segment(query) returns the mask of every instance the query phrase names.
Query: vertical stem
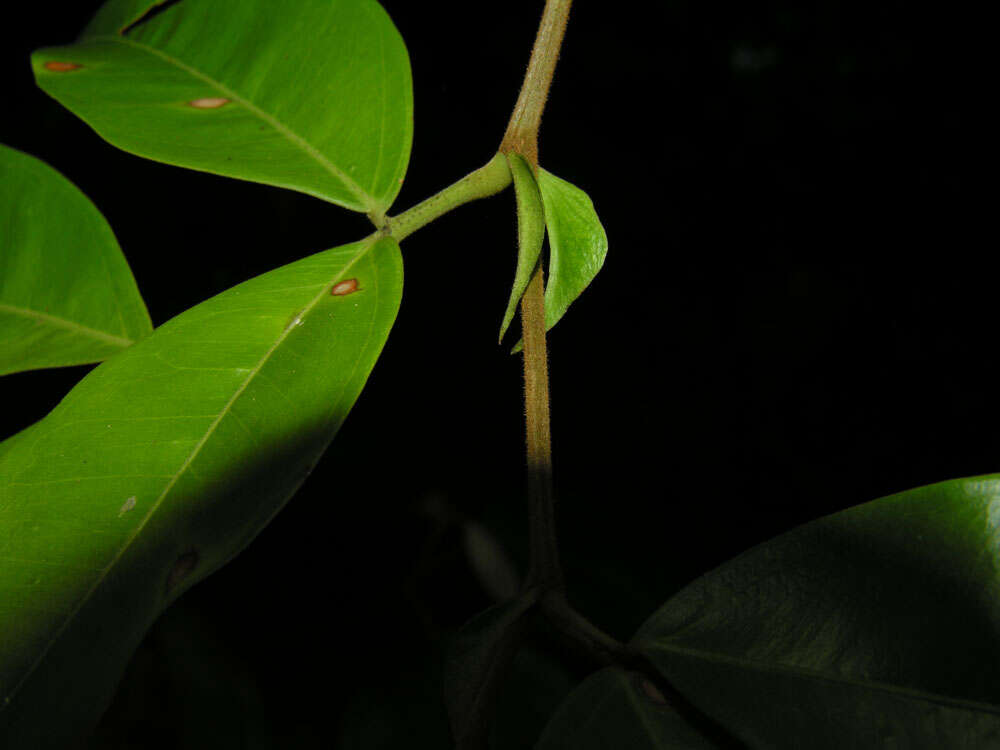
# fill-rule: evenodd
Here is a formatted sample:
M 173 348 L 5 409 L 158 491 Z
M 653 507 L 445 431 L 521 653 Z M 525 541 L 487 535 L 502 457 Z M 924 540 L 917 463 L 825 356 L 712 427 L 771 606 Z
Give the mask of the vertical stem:
M 542 266 L 540 262 L 521 300 L 524 368 L 531 563 L 526 585 L 562 590 L 562 576 L 555 529 L 550 426 L 548 374 L 545 334 L 544 283 Z M 535 171 L 538 165 L 538 131 L 565 31 L 572 0 L 547 0 L 521 90 L 499 149 L 501 153 L 519 153 Z
M 523 346 L 524 390 L 526 417 L 526 445 L 527 451 L 530 551 L 531 560 L 527 584 L 549 588 L 562 586 L 562 578 L 555 527 L 547 356 L 545 337 L 544 288 L 544 275 L 541 262 L 539 263 L 521 301 L 521 310 Z
M 529 64 L 516 105 L 510 119 L 499 150 L 504 153 L 513 151 L 522 155 L 534 169 L 538 163 L 537 135 L 566 27 L 572 0 L 547 0 L 533 48 Z

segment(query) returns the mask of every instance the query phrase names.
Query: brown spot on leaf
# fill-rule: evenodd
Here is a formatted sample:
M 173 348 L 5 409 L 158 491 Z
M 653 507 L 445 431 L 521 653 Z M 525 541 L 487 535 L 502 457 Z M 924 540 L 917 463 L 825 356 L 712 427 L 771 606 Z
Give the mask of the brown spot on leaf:
M 196 551 L 192 550 L 179 556 L 175 562 L 168 576 L 166 584 L 166 590 L 168 594 L 195 569 L 199 561 L 199 557 Z
M 330 292 L 332 296 L 343 296 L 355 292 L 358 288 L 358 280 L 356 278 L 342 281 L 336 284 L 332 287 Z
M 667 704 L 666 698 L 660 690 L 649 680 L 644 678 L 640 680 L 640 685 L 643 691 L 650 700 L 656 704 L 665 705 Z
M 62 61 L 47 61 L 43 67 L 47 70 L 54 72 L 66 72 L 76 70 L 84 67 L 80 64 Z
M 230 99 L 222 97 L 204 97 L 189 101 L 189 105 L 195 108 L 202 109 L 217 109 L 229 103 Z

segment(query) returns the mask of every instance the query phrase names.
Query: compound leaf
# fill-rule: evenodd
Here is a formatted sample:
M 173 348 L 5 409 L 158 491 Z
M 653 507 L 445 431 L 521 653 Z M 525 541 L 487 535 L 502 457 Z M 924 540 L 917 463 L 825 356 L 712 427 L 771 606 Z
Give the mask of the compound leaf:
M 397 195 L 408 162 L 412 135 L 412 84 L 407 49 L 388 16 L 375 0 L 299 0 L 291 4 L 268 0 L 182 0 L 178 2 L 111 0 L 101 9 L 74 45 L 37 50 L 32 59 L 37 83 L 116 147 L 161 162 L 297 190 L 357 211 L 384 213 Z
M 371 239 L 323 252 L 250 280 L 179 315 L 134 346 L 96 368 L 44 420 L 0 444 L 0 747 L 61 748 L 87 730 L 104 708 L 132 651 L 163 608 L 194 583 L 230 560 L 259 532 L 305 479 L 355 402 L 393 324 L 401 297 L 402 267 L 398 245 L 392 238 Z
M 132 345 L 152 331 L 150 320 L 127 263 L 108 224 L 93 204 L 61 174 L 35 158 L 0 144 L 0 374 L 40 368 L 98 362 Z

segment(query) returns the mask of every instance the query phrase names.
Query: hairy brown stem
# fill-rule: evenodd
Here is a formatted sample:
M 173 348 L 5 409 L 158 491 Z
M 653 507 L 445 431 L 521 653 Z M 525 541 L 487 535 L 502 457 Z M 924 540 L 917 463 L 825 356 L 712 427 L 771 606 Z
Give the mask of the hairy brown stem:
M 515 152 L 521 154 L 534 169 L 538 164 L 538 132 L 543 111 L 545 106 L 568 19 L 572 0 L 547 0 L 526 73 L 519 96 L 499 149 L 502 153 Z

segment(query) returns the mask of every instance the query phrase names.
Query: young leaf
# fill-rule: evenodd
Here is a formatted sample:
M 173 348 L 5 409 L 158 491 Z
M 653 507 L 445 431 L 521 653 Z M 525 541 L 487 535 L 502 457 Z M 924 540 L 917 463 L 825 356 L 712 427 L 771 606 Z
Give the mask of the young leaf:
M 701 709 L 753 748 L 839 750 L 843 748 L 982 748 L 1000 745 L 1000 475 L 949 481 L 893 495 L 807 524 L 749 551 L 691 584 L 670 600 L 641 627 L 633 641 L 671 683 Z
M 38 50 L 32 57 L 37 83 L 114 145 L 135 154 L 171 164 L 297 190 L 357 211 L 384 213 L 398 193 L 409 157 L 412 134 L 412 87 L 408 56 L 399 34 L 382 8 L 373 0 L 298 0 L 292 4 L 265 0 L 183 0 L 172 5 L 148 0 L 110 0 L 97 14 L 74 45 Z
M 237 555 L 283 505 L 308 474 L 355 402 L 393 324 L 401 297 L 402 267 L 398 244 L 392 238 L 370 239 L 314 255 L 246 282 L 191 309 L 163 325 L 149 337 L 90 372 L 48 417 L 0 446 L 0 747 L 60 748 L 87 728 L 104 708 L 132 650 L 164 607 L 190 586 Z
M 94 205 L 62 175 L 33 157 L 0 144 L 0 374 L 46 367 L 74 365 L 100 361 L 118 352 L 150 333 L 153 327 L 130 270 L 109 226 Z
M 500 686 L 500 679 L 510 665 L 517 651 L 518 637 L 526 622 L 526 616 L 537 600 L 537 591 L 529 590 L 527 594 L 487 609 L 465 624 L 455 636 L 450 646 L 444 665 L 444 680 L 445 700 L 454 737 L 458 750 L 476 750 L 487 746 L 489 731 L 489 715 Z
M 545 235 L 545 224 L 543 210 L 538 188 L 530 167 L 522 156 L 511 152 L 507 157 L 514 183 L 518 218 L 518 254 L 515 278 L 510 297 L 501 326 L 499 340 L 502 340 L 535 269 L 540 255 Z
M 599 272 L 605 260 L 608 247 L 607 236 L 590 199 L 582 190 L 539 167 L 537 182 L 543 205 L 549 240 L 549 265 L 545 296 L 546 331 L 551 329 L 562 317 L 570 305 L 584 290 Z
M 553 715 L 536 746 L 537 750 L 679 750 L 718 750 L 726 746 L 711 741 L 682 717 L 644 677 L 612 666 L 594 673 L 576 688 Z

